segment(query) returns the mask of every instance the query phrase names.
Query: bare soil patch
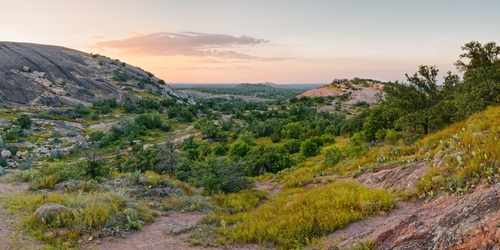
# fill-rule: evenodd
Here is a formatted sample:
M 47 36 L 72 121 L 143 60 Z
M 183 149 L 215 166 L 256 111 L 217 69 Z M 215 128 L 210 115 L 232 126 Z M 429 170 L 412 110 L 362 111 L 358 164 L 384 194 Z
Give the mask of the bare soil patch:
M 22 193 L 26 191 L 28 187 L 28 183 L 13 184 L 5 181 L 7 177 L 13 175 L 11 173 L 4 176 L 0 176 L 0 249 L 6 250 L 21 249 L 40 249 L 45 246 L 43 243 L 36 240 L 31 237 L 24 235 L 20 230 L 20 221 L 11 214 L 10 215 L 5 207 L 4 199 L 4 195 L 22 195 Z
M 144 227 L 142 231 L 134 231 L 123 235 L 123 238 L 118 239 L 114 238 L 98 239 L 87 243 L 83 248 L 86 249 L 97 249 L 102 250 L 113 249 L 126 250 L 149 249 L 165 249 L 188 250 L 196 250 L 233 249 L 242 250 L 263 249 L 262 246 L 249 244 L 247 245 L 232 245 L 216 247 L 211 247 L 191 246 L 189 239 L 189 232 L 186 232 L 178 234 L 167 234 L 166 230 L 169 225 L 173 223 L 188 225 L 195 227 L 199 222 L 204 214 L 200 213 L 167 212 L 165 216 L 157 217 L 153 223 Z

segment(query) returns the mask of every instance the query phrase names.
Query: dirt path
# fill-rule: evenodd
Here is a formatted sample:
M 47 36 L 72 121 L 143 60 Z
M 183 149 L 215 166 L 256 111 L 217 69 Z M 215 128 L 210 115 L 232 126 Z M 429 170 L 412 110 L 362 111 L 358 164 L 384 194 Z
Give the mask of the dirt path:
M 101 240 L 100 239 L 92 241 L 83 247 L 85 249 L 90 249 L 109 250 L 113 249 L 126 250 L 139 250 L 146 249 L 150 250 L 163 249 L 188 250 L 199 250 L 228 249 L 244 250 L 263 249 L 262 246 L 257 245 L 229 246 L 223 246 L 215 248 L 209 247 L 191 246 L 188 241 L 189 233 L 187 232 L 175 235 L 166 233 L 166 229 L 170 224 L 175 223 L 195 226 L 200 220 L 203 214 L 197 213 L 191 213 L 171 212 L 166 215 L 155 219 L 155 221 L 150 225 L 145 226 L 142 231 L 135 231 L 125 236 L 125 238 L 119 239 L 110 238 Z
M 8 174 L 4 176 L 0 176 L 0 249 L 4 250 L 17 249 L 40 249 L 44 247 L 44 244 L 33 239 L 19 232 L 20 223 L 17 219 L 12 217 L 4 206 L 4 195 L 20 194 L 28 189 L 28 183 L 14 184 L 5 182 L 5 178 L 13 174 Z
M 191 133 L 180 137 L 173 140 L 173 142 L 181 142 L 186 139 L 190 137 L 191 136 L 196 136 L 200 134 L 201 134 L 201 132 L 197 132 L 195 133 Z M 184 129 L 179 130 L 175 130 L 174 133 L 178 133 L 191 130 L 194 129 L 194 125 L 190 125 Z

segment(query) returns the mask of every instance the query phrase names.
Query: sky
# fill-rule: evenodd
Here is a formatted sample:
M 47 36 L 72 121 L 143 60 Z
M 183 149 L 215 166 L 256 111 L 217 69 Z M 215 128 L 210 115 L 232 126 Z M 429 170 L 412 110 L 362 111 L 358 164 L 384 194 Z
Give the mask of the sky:
M 358 77 L 389 81 L 405 81 L 405 73 L 414 74 L 420 65 L 434 65 L 438 67 L 442 76 L 448 71 L 456 72 L 454 63 L 462 52 L 461 46 L 471 41 L 500 43 L 500 1 L 442 0 L 438 1 L 366 0 L 337 1 L 333 0 L 254 0 L 250 1 L 234 0 L 146 0 L 142 1 L 132 0 L 0 0 L 2 11 L 0 18 L 0 41 L 11 41 L 58 45 L 90 53 L 105 55 L 148 70 L 169 83 L 239 83 L 243 82 L 306 83 L 330 83 L 333 79 Z

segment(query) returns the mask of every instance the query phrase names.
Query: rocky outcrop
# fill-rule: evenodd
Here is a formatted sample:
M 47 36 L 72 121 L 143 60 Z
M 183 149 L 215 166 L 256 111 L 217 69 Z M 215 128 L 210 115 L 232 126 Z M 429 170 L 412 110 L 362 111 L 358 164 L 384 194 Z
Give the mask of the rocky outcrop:
M 377 249 L 396 249 L 400 250 L 407 249 L 500 249 L 500 183 L 493 186 L 479 186 L 473 194 L 444 196 L 426 201 L 400 202 L 397 208 L 387 215 L 374 217 L 360 222 L 354 223 L 345 229 L 337 231 L 329 236 L 329 240 L 334 246 L 343 247 L 360 242 L 368 241 L 377 245 Z
M 116 98 L 119 102 L 128 97 L 134 99 L 140 98 L 128 90 L 135 89 L 139 91 L 152 91 L 168 97 L 184 97 L 183 95 L 173 90 L 162 81 L 151 74 L 139 68 L 102 56 L 89 54 L 62 47 L 45 45 L 8 42 L 0 42 L 0 103 L 8 105 L 21 105 L 40 104 L 50 106 L 71 106 L 80 103 L 89 104 L 96 100 L 107 98 Z

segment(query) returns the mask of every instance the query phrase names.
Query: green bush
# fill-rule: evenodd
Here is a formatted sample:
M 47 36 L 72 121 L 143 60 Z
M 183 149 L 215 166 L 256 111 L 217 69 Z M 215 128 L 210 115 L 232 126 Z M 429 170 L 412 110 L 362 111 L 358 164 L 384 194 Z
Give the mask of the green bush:
M 89 141 L 94 142 L 100 141 L 102 140 L 104 136 L 104 132 L 100 131 L 94 131 L 89 133 Z
M 232 144 L 229 150 L 229 155 L 232 156 L 237 156 L 242 157 L 246 156 L 248 152 L 253 148 L 242 140 L 237 140 L 236 142 Z
M 305 140 L 307 141 L 302 142 L 300 149 L 300 154 L 305 157 L 310 157 L 315 156 L 317 155 L 319 150 L 317 145 L 313 140 L 309 139 Z
M 16 119 L 15 123 L 23 129 L 30 129 L 32 125 L 31 117 L 27 115 L 23 114 L 17 119 Z
M 284 147 L 288 150 L 289 154 L 299 153 L 301 145 L 301 141 L 297 139 L 290 139 L 285 142 Z
M 393 130 L 387 130 L 385 137 L 385 142 L 389 144 L 394 144 L 399 140 L 400 136 L 400 135 L 397 131 Z
M 324 167 L 325 166 L 328 167 L 328 166 L 332 166 L 336 164 L 341 161 L 344 157 L 342 152 L 338 147 L 334 146 L 325 150 L 323 154 L 324 159 L 322 163 Z

